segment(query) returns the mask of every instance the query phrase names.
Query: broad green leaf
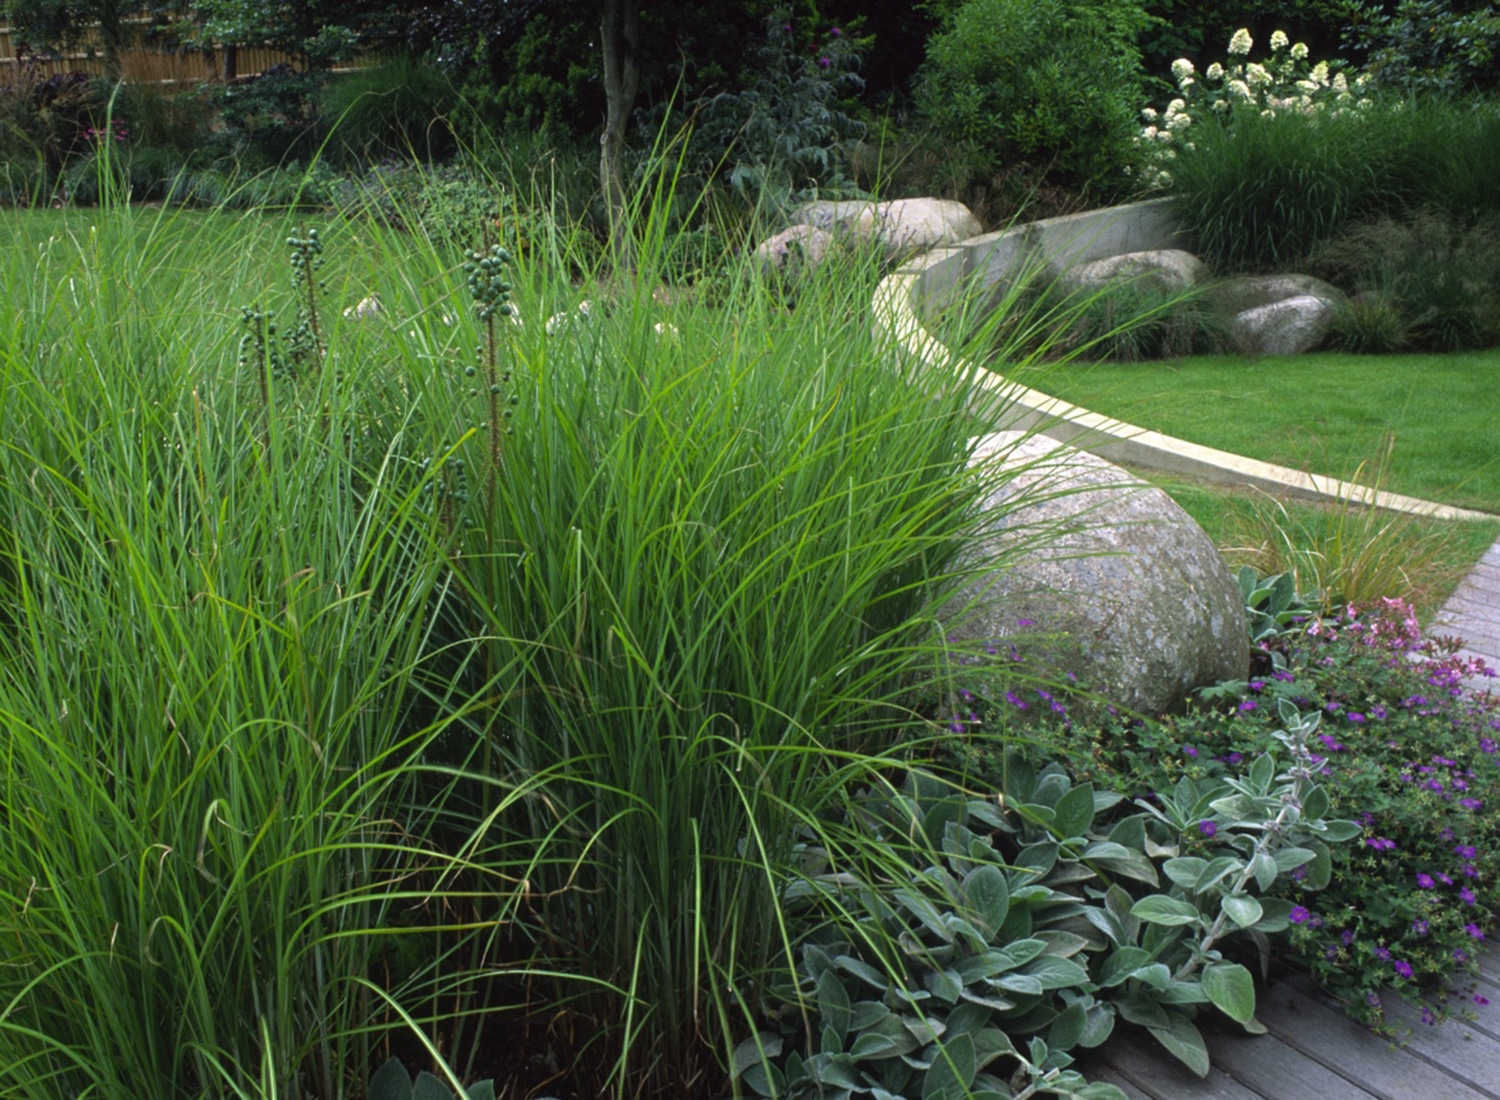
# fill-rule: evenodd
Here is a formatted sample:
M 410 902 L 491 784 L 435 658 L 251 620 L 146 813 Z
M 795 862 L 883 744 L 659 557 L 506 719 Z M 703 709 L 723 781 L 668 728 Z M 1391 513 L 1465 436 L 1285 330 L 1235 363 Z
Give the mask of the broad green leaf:
M 1106 958 L 1100 970 L 1098 983 L 1101 987 L 1108 988 L 1121 984 L 1134 972 L 1142 966 L 1147 965 L 1151 958 L 1150 954 L 1142 948 L 1135 946 L 1125 946 L 1116 949 Z
M 1279 872 L 1274 859 L 1268 852 L 1263 851 L 1256 854 L 1251 862 L 1252 873 L 1259 888 L 1263 891 L 1268 890 L 1274 883 Z
M 1289 872 L 1308 863 L 1315 857 L 1316 853 L 1308 848 L 1298 847 L 1286 847 L 1275 852 L 1274 859 L 1279 872 Z
M 761 1033 L 756 1036 L 741 1042 L 732 1054 L 731 1077 L 738 1077 L 753 1065 L 772 1060 L 781 1054 L 783 1043 L 782 1037 L 769 1033 Z
M 1073 1091 L 1072 1096 L 1079 1100 L 1129 1100 L 1128 1095 L 1118 1087 L 1106 1082 L 1091 1082 Z
M 1310 890 L 1320 890 L 1326 888 L 1331 878 L 1331 854 L 1327 845 L 1314 840 L 1309 846 L 1317 853 L 1314 858 L 1307 866 L 1307 877 L 1304 885 Z
M 1159 992 L 1167 988 L 1171 980 L 1171 971 L 1164 963 L 1153 963 L 1142 967 L 1133 972 L 1131 976 L 1141 981 L 1146 985 Z
M 1145 822 L 1142 814 L 1136 814 L 1118 821 L 1110 830 L 1107 839 L 1136 851 L 1145 851 Z
M 963 880 L 963 890 L 983 931 L 992 937 L 999 932 L 1008 914 L 1010 899 L 1009 885 L 1005 873 L 993 865 L 986 865 L 974 869 Z
M 1260 898 L 1259 900 L 1264 914 L 1255 926 L 1255 931 L 1268 934 L 1284 931 L 1289 925 L 1288 917 L 1292 904 L 1289 900 L 1278 898 Z
M 1254 1018 L 1255 1006 L 1254 985 L 1249 971 L 1239 964 L 1223 962 L 1212 962 L 1205 966 L 1202 977 L 1202 985 L 1212 1003 L 1232 1019 L 1242 1024 Z
M 1162 1004 L 1201 1004 L 1209 1001 L 1198 980 L 1174 981 L 1158 992 L 1157 999 Z
M 1131 908 L 1130 912 L 1132 916 L 1149 923 L 1168 926 L 1186 925 L 1199 919 L 1199 914 L 1196 906 L 1182 900 L 1158 894 L 1145 897 L 1136 902 Z
M 1115 1010 L 1113 1004 L 1096 1004 L 1087 1009 L 1085 1029 L 1078 1042 L 1079 1046 L 1088 1049 L 1094 1048 L 1105 1042 L 1112 1033 L 1115 1021 Z
M 1011 1040 L 1005 1032 L 997 1028 L 989 1027 L 981 1030 L 974 1035 L 976 1067 L 981 1070 L 999 1057 L 1015 1053 L 1015 1049 Z
M 1275 776 L 1275 762 L 1269 754 L 1262 754 L 1253 763 L 1250 774 L 1250 781 L 1257 795 L 1265 796 L 1268 792 Z
M 1156 887 L 1160 884 L 1155 866 L 1145 854 L 1138 851 L 1128 850 L 1123 857 L 1101 857 L 1095 861 L 1105 871 Z
M 1170 1023 L 1168 1027 L 1152 1027 L 1151 1032 L 1163 1046 L 1200 1077 L 1206 1077 L 1210 1067 L 1208 1054 L 1201 1034 L 1191 1021 L 1176 1013 L 1169 1013 Z
M 927 1072 L 922 1091 L 923 1100 L 929 1100 L 941 1094 L 956 1099 L 965 1095 L 977 1072 L 977 1063 L 975 1046 L 972 1036 L 962 1034 L 942 1043 L 932 1060 L 931 1067 Z
M 495 1086 L 493 1079 L 486 1079 L 470 1085 L 466 1090 L 466 1100 L 496 1100 Z
M 1053 1023 L 1047 1034 L 1047 1041 L 1050 1048 L 1054 1050 L 1068 1051 L 1077 1045 L 1083 1034 L 1087 1023 L 1086 1007 L 1082 1001 L 1076 1001 L 1063 1011 Z
M 1303 816 L 1305 821 L 1315 821 L 1322 818 L 1328 812 L 1330 805 L 1329 796 L 1324 788 L 1320 786 L 1314 786 L 1303 796 Z
M 1027 938 L 1010 943 L 1003 949 L 1004 953 L 1011 958 L 1013 966 L 1018 967 L 1023 965 L 1043 954 L 1048 946 L 1045 940 Z
M 923 985 L 940 1001 L 949 1005 L 956 1004 L 965 985 L 956 971 L 945 969 L 928 969 L 923 976 Z
M 399 1058 L 393 1057 L 382 1064 L 369 1081 L 367 1087 L 367 1096 L 372 1100 L 410 1100 L 412 1089 L 411 1078 Z
M 454 1100 L 453 1090 L 439 1078 L 424 1069 L 418 1074 L 410 1093 L 411 1100 Z
M 1026 974 L 1011 973 L 1002 975 L 993 980 L 992 984 L 996 987 L 1010 992 L 1021 994 L 1040 994 L 1044 991 L 1042 981 L 1039 977 Z
M 1066 958 L 1071 958 L 1088 948 L 1091 942 L 1098 943 L 1097 938 L 1093 941 L 1075 933 L 1061 930 L 1044 930 L 1036 932 L 1034 938 L 1046 943 L 1045 954 L 1054 955 Z
M 888 981 L 884 974 L 862 961 L 846 955 L 840 955 L 834 959 L 834 966 L 859 978 L 883 993 L 888 989 Z
M 859 1001 L 851 1007 L 850 1031 L 858 1032 L 877 1025 L 891 1015 L 890 1009 L 878 1002 L 870 1001 Z
M 1171 1021 L 1166 1011 L 1155 997 L 1147 993 L 1136 992 L 1114 1001 L 1118 1014 L 1128 1022 L 1152 1028 L 1169 1028 Z
M 1360 834 L 1361 828 L 1356 822 L 1344 820 L 1329 820 L 1324 823 L 1324 827 L 1319 834 L 1327 843 L 1340 843 L 1352 839 Z
M 1184 889 L 1193 889 L 1199 877 L 1208 865 L 1208 861 L 1200 857 L 1182 856 L 1165 861 L 1162 869 L 1173 883 Z
M 827 969 L 818 980 L 816 993 L 819 1011 L 825 1026 L 832 1028 L 837 1036 L 837 1049 L 842 1049 L 847 1036 L 851 1017 L 849 997 L 835 971 Z
M 1196 882 L 1193 887 L 1195 893 L 1203 893 L 1227 876 L 1239 872 L 1244 866 L 1243 860 L 1233 856 L 1220 856 L 1210 861 Z
M 1057 802 L 1051 827 L 1055 835 L 1062 839 L 1083 836 L 1092 823 L 1094 815 L 1094 789 L 1090 783 L 1070 788 Z
M 879 1059 L 895 1057 L 904 1052 L 900 1043 L 887 1036 L 874 1033 L 868 1033 L 857 1036 L 849 1051 L 850 1057 L 856 1059 Z
M 1014 861 L 1014 867 L 1035 873 L 1031 874 L 1022 874 L 1019 884 L 1013 874 L 1010 885 L 1014 889 L 1018 885 L 1024 885 L 1049 873 L 1057 861 L 1058 847 L 1057 842 L 1048 840 L 1023 847 L 1017 854 Z
M 1222 909 L 1239 928 L 1249 928 L 1262 918 L 1263 910 L 1260 902 L 1253 897 L 1246 895 L 1225 895 L 1222 900 Z
M 946 943 L 953 943 L 954 935 L 945 922 L 942 916 L 930 900 L 915 892 L 905 889 L 896 889 L 892 895 L 900 904 L 926 927 Z
M 1087 971 L 1073 960 L 1051 955 L 1045 955 L 1026 965 L 1024 972 L 1041 980 L 1044 989 L 1059 989 L 1086 985 L 1089 980 Z

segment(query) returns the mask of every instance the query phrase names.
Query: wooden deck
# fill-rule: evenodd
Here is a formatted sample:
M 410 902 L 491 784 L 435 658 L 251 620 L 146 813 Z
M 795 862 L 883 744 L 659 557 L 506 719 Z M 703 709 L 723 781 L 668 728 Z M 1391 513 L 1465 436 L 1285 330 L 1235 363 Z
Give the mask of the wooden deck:
M 1181 1066 L 1142 1029 L 1122 1024 L 1109 1042 L 1078 1065 L 1090 1080 L 1108 1081 L 1120 1087 L 1133 1100 L 1451 1100 L 1500 1100 L 1500 956 L 1493 949 L 1482 958 L 1480 980 L 1458 986 L 1452 996 L 1475 1012 L 1478 1021 L 1453 1020 L 1429 1027 L 1393 993 L 1386 1001 L 1388 1019 L 1411 1033 L 1402 1047 L 1353 1023 L 1307 979 L 1296 975 L 1275 979 L 1261 994 L 1258 1015 L 1270 1033 L 1256 1038 L 1233 1028 L 1207 1024 L 1205 1032 L 1213 1067 L 1206 1081 Z M 1491 1000 L 1488 1006 L 1473 1003 L 1475 992 Z

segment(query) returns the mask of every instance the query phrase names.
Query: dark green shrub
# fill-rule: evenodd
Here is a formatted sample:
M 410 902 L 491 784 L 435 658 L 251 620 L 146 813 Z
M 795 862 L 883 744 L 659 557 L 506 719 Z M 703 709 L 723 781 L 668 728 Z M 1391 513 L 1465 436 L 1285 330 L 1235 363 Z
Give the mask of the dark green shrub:
M 1366 350 L 1348 343 L 1367 339 L 1374 344 L 1368 350 L 1390 350 L 1385 345 L 1402 329 L 1409 344 L 1436 351 L 1474 350 L 1500 342 L 1500 215 L 1461 220 L 1430 209 L 1401 218 L 1386 218 L 1353 226 L 1320 250 L 1318 265 L 1327 277 L 1362 295 L 1338 322 L 1350 350 Z
M 317 96 L 318 110 L 337 150 L 361 163 L 393 156 L 438 160 L 449 156 L 457 149 L 454 129 L 448 116 L 460 107 L 459 93 L 442 69 L 408 56 L 398 56 L 379 65 L 361 69 L 335 79 Z
M 918 107 L 947 140 L 972 142 L 989 153 L 991 169 L 1021 158 L 1047 167 L 1057 176 L 1109 198 L 1129 190 L 1129 169 L 1135 161 L 1135 118 L 1141 91 L 1140 59 L 1132 41 L 1144 18 L 1139 7 L 1124 0 L 1039 0 L 967 0 L 945 30 L 931 38 L 917 96 Z
M 1361 0 L 1349 6 L 1345 40 L 1354 49 L 1368 54 L 1367 69 L 1379 82 L 1407 91 L 1434 91 L 1442 93 L 1500 89 L 1500 12 L 1486 0 L 1401 0 L 1393 6 Z

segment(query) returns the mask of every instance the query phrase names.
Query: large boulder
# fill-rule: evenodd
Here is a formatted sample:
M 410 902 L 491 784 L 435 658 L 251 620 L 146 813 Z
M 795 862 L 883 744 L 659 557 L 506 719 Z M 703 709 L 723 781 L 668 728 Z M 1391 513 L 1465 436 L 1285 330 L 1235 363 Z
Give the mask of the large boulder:
M 982 439 L 974 461 L 1000 463 L 1014 474 L 1002 480 L 990 503 L 1004 506 L 990 533 L 967 553 L 996 561 L 998 570 L 966 593 L 971 606 L 951 633 L 955 641 L 1019 646 L 1022 656 L 1059 674 L 1071 673 L 1121 708 L 1154 716 L 1180 707 L 1194 688 L 1248 675 L 1249 646 L 1244 605 L 1235 579 L 1206 533 L 1166 494 L 1100 458 L 1065 447 L 1045 437 L 1003 431 Z
M 1242 276 L 1226 280 L 1210 289 L 1209 299 L 1213 307 L 1224 320 L 1231 341 L 1236 350 L 1245 355 L 1296 355 L 1312 350 L 1323 340 L 1332 326 L 1336 313 L 1348 301 L 1344 293 L 1325 281 L 1303 273 L 1265 276 Z
M 1231 342 L 1236 350 L 1247 355 L 1292 356 L 1310 351 L 1319 345 L 1332 327 L 1335 315 L 1333 306 L 1323 299 L 1310 295 L 1299 295 L 1241 311 L 1229 319 L 1228 330 Z
M 1175 293 L 1188 290 L 1209 277 L 1209 268 L 1196 255 L 1184 250 L 1164 249 L 1119 254 L 1071 267 L 1061 273 L 1061 283 L 1068 291 L 1101 289 L 1113 284 L 1126 283 L 1165 293 Z
M 878 243 L 890 258 L 899 258 L 941 246 L 954 244 L 982 234 L 982 227 L 969 209 L 960 202 L 928 198 L 917 198 L 875 203 L 863 200 L 819 201 L 804 204 L 793 213 L 793 223 L 808 225 L 859 241 Z
M 832 249 L 835 239 L 830 231 L 808 224 L 798 224 L 789 227 L 762 242 L 754 252 L 764 271 L 810 270 L 820 265 Z

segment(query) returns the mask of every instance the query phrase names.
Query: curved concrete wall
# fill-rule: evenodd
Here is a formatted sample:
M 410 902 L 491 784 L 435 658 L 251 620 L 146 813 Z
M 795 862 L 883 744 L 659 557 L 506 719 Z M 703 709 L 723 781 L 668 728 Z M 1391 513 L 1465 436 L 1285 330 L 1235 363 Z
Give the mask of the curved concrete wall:
M 1450 519 L 1487 519 L 1486 514 L 1385 492 L 1227 453 L 1147 430 L 1082 409 L 961 360 L 927 331 L 923 321 L 964 294 L 986 294 L 1022 273 L 1061 268 L 1125 252 L 1184 247 L 1187 242 L 1165 200 L 1156 200 L 1020 225 L 929 252 L 914 259 L 881 282 L 871 305 L 876 326 L 899 348 L 920 358 L 934 374 L 969 378 L 979 390 L 975 401 L 1004 402 L 1004 427 L 1038 431 L 1117 462 L 1234 487 L 1258 488 L 1280 495 L 1316 501 L 1351 500 L 1390 510 Z

